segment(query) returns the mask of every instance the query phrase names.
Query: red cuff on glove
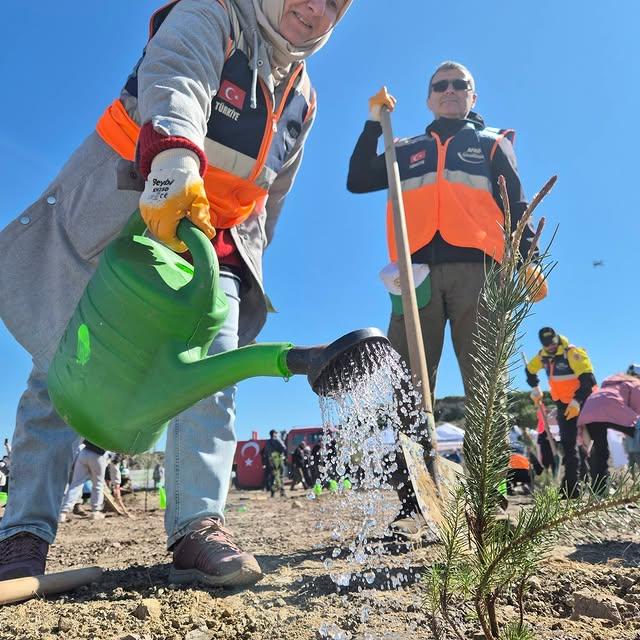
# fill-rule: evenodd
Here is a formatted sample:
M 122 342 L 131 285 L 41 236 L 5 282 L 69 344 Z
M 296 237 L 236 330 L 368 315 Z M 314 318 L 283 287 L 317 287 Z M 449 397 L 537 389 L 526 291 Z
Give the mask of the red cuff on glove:
M 151 122 L 148 122 L 141 127 L 138 139 L 136 151 L 136 163 L 140 172 L 146 181 L 151 169 L 151 164 L 155 156 L 159 153 L 168 149 L 177 148 L 184 148 L 193 152 L 197 155 L 200 161 L 200 174 L 203 178 L 207 168 L 207 159 L 203 150 L 188 139 L 183 137 L 175 136 L 165 136 L 157 132 L 153 127 Z

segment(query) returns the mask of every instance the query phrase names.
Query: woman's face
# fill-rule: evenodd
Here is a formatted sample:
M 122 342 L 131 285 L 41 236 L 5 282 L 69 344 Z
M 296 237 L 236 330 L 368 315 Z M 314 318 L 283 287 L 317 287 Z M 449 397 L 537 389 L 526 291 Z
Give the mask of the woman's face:
M 316 39 L 328 32 L 335 24 L 345 0 L 284 0 L 283 14 L 279 26 L 279 32 L 290 44 L 297 46 Z

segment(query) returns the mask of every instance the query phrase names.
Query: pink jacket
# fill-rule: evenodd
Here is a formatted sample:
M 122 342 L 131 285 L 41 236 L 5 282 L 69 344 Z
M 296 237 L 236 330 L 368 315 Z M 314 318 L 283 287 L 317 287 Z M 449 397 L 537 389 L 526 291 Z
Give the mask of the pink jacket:
M 607 422 L 622 426 L 631 427 L 640 419 L 640 379 L 622 374 L 616 374 L 605 379 L 598 390 L 590 395 L 585 402 L 578 419 L 578 425 L 584 425 L 595 422 Z

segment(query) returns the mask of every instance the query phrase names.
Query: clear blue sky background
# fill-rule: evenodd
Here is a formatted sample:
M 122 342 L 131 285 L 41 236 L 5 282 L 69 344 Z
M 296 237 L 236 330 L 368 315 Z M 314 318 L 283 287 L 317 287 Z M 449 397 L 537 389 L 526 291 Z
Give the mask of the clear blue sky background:
M 475 75 L 479 97 L 477 108 L 489 125 L 517 129 L 516 151 L 523 181 L 529 197 L 554 173 L 560 175 L 557 187 L 539 211 L 549 220 L 546 236 L 559 224 L 552 255 L 559 263 L 551 278 L 549 298 L 534 307 L 535 315 L 526 322 L 524 347 L 529 354 L 538 348 L 537 328 L 549 324 L 589 351 L 600 379 L 640 359 L 638 281 L 638 147 L 636 117 L 640 93 L 637 71 L 640 4 L 635 0 L 584 3 L 577 0 L 524 2 L 507 1 L 434 3 L 427 0 L 357 0 L 325 49 L 310 61 L 310 71 L 319 95 L 319 117 L 307 147 L 305 161 L 265 260 L 266 287 L 279 313 L 271 316 L 260 338 L 307 344 L 329 341 L 356 327 L 388 325 L 389 302 L 377 274 L 386 262 L 384 222 L 385 194 L 353 196 L 345 188 L 348 160 L 367 113 L 367 98 L 385 83 L 399 100 L 394 119 L 396 136 L 420 134 L 431 118 L 425 106 L 426 81 L 432 68 L 447 58 L 466 63 Z M 38 196 L 94 124 L 104 108 L 118 93 L 145 42 L 149 14 L 162 2 L 146 0 L 70 1 L 58 2 L 4 0 L 2 21 L 0 127 L 0 225 L 5 226 Z M 241 383 L 238 398 L 238 434 L 242 439 L 252 432 L 319 423 L 318 402 L 303 378 L 285 382 L 269 378 Z M 30 369 L 30 359 L 4 328 L 0 328 L 0 439 L 12 433 L 16 406 Z M 453 350 L 448 346 L 441 363 L 437 396 L 463 393 Z M 594 259 L 604 260 L 604 267 L 593 268 Z

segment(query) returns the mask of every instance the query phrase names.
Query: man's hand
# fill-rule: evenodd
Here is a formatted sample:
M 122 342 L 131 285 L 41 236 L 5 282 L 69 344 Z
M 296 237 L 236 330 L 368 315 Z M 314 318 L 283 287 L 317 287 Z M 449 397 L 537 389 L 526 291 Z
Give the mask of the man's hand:
M 567 406 L 565 410 L 564 415 L 565 419 L 571 420 L 577 417 L 580 413 L 580 405 L 574 398 Z
M 196 154 L 184 148 L 175 148 L 161 152 L 153 159 L 150 172 L 146 181 L 144 191 L 140 199 L 140 212 L 151 233 L 159 240 L 175 251 L 182 252 L 187 250 L 186 245 L 177 238 L 176 232 L 179 221 L 184 217 L 188 218 L 211 239 L 215 234 L 215 229 L 211 222 L 209 206 L 203 181 L 199 174 L 199 160 Z
M 394 110 L 396 103 L 396 99 L 388 93 L 387 89 L 384 85 L 378 93 L 377 93 L 369 99 L 369 119 L 373 121 L 379 122 L 382 108 L 384 105 L 390 111 Z
M 530 393 L 530 397 L 535 405 L 537 406 L 542 400 L 543 396 L 543 392 L 541 390 L 539 386 L 535 386 L 531 391 Z
M 547 296 L 548 292 L 548 286 L 544 275 L 540 266 L 536 264 L 537 265 L 528 265 L 526 268 L 526 285 L 528 289 L 530 302 L 539 302 Z

